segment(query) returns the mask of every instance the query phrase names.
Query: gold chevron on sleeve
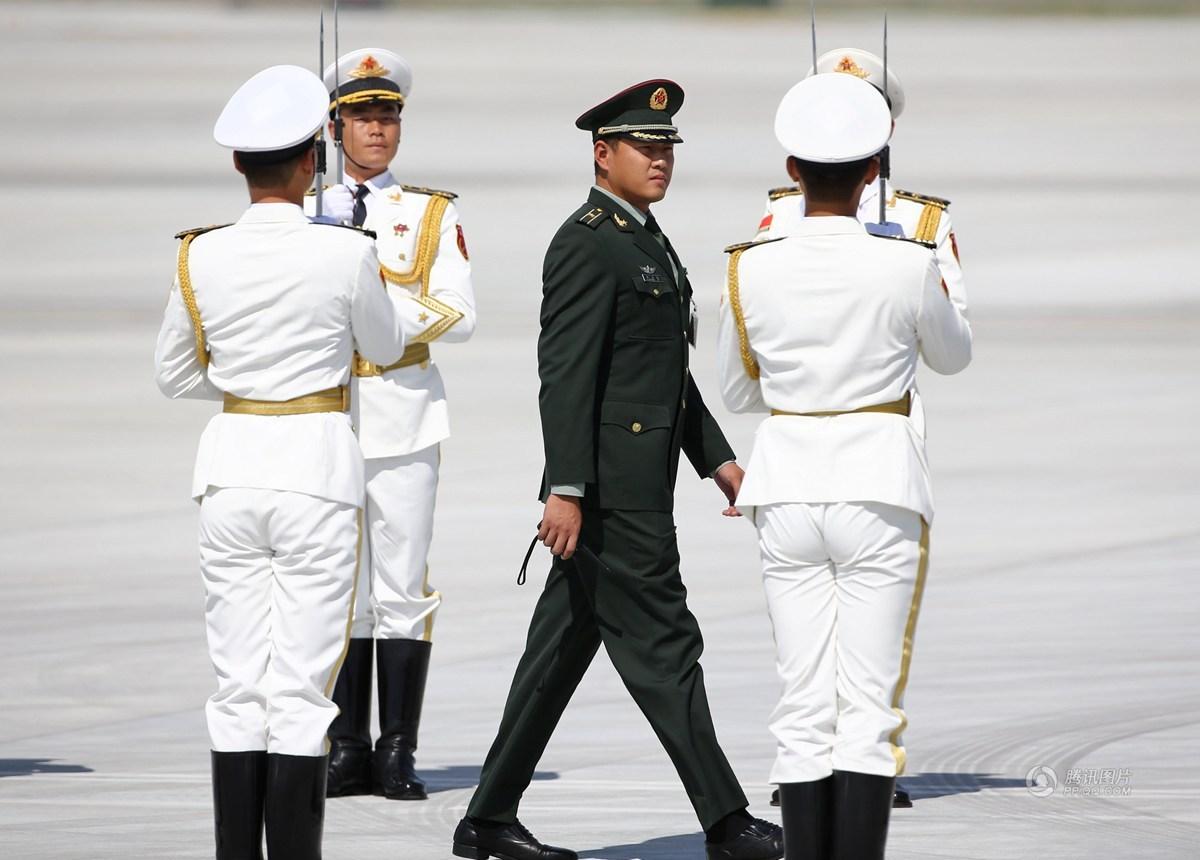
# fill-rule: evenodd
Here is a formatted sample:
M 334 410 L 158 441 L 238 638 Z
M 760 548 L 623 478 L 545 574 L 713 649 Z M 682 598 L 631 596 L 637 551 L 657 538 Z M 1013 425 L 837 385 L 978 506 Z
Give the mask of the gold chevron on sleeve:
M 462 312 L 430 296 L 425 295 L 413 298 L 418 304 L 439 316 L 431 325 L 418 335 L 409 339 L 408 342 L 414 344 L 427 344 L 439 338 L 452 328 L 463 316 Z

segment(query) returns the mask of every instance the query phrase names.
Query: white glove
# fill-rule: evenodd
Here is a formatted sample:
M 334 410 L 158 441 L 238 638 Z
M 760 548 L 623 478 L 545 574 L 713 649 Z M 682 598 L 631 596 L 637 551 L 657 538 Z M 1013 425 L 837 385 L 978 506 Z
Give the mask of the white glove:
M 345 184 L 338 184 L 325 189 L 322 193 L 322 220 L 343 224 L 348 224 L 352 223 L 355 199 L 353 194 Z

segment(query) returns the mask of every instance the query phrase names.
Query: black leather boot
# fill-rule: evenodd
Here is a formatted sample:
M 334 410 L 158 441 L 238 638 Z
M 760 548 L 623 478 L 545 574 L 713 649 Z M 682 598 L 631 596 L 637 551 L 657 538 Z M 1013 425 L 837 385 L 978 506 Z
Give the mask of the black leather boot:
M 784 836 L 785 860 L 828 860 L 831 856 L 832 819 L 831 800 L 833 785 L 832 776 L 819 780 L 800 783 L 780 784 L 779 790 Z
M 327 757 L 296 756 L 272 753 L 267 756 L 267 787 L 265 805 L 265 823 L 268 858 L 272 860 L 321 860 L 321 849 L 326 788 Z
M 390 799 L 409 800 L 423 800 L 427 797 L 425 784 L 415 773 L 414 753 L 417 747 L 419 724 L 431 652 L 431 642 L 397 639 L 376 641 L 381 736 L 376 743 L 373 765 L 375 792 Z
M 834 771 L 832 799 L 834 828 L 833 835 L 833 860 L 884 860 L 888 825 L 895 789 L 895 778 L 844 771 Z
M 264 821 L 264 802 L 267 768 L 267 753 L 263 751 L 235 752 L 213 752 L 211 756 L 216 847 L 216 860 L 263 860 L 262 845 Z
M 371 762 L 372 754 L 370 731 L 371 683 L 374 640 L 369 638 L 352 638 L 333 692 L 333 700 L 341 711 L 331 724 L 328 733 L 330 745 L 327 786 L 327 797 L 335 797 L 370 794 L 372 790 Z

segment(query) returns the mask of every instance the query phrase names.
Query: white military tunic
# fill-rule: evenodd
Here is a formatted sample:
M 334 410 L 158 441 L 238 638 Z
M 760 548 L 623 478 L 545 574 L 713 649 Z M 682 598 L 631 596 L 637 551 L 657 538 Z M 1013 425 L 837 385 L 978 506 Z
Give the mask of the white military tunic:
M 963 314 L 968 308 L 962 268 L 952 221 L 948 211 L 949 200 L 898 190 L 889 181 L 886 214 L 888 222 L 900 224 L 905 237 L 936 245 L 935 255 L 948 293 Z M 797 186 L 786 186 L 769 191 L 766 210 L 754 240 L 789 236 L 805 218 L 804 196 Z M 864 188 L 858 211 L 858 219 L 864 223 L 877 223 L 879 219 L 879 179 Z
M 933 502 L 921 424 L 906 415 L 868 412 L 810 417 L 800 413 L 841 412 L 897 402 L 914 390 L 918 355 L 938 373 L 957 373 L 970 362 L 972 332 L 962 312 L 947 297 L 933 253 L 916 243 L 871 237 L 859 221 L 844 216 L 801 219 L 786 238 L 733 252 L 721 308 L 718 350 L 722 396 L 731 411 L 781 411 L 761 423 L 736 504 L 758 527 L 768 604 L 775 629 L 783 694 L 771 724 L 779 744 L 772 782 L 800 782 L 826 778 L 834 769 L 893 776 L 904 770 L 902 700 L 927 551 L 927 528 L 933 517 Z
M 429 639 L 441 596 L 428 582 L 427 558 L 431 542 L 438 479 L 439 443 L 450 436 L 446 391 L 440 372 L 428 354 L 431 342 L 465 342 L 474 332 L 476 313 L 467 249 L 452 194 L 400 185 L 387 171 L 364 181 L 367 188 L 365 228 L 374 231 L 382 270 L 403 319 L 409 346 L 403 367 L 387 370 L 364 365 L 369 375 L 354 377 L 353 417 L 367 465 L 367 536 L 352 635 L 358 637 Z M 353 195 L 359 185 L 347 175 L 344 182 Z
M 327 728 L 337 710 L 328 697 L 345 648 L 355 575 L 364 479 L 362 457 L 346 412 L 295 415 L 219 414 L 210 420 L 200 441 L 191 494 L 202 500 L 200 519 L 201 568 L 206 590 L 206 626 L 219 688 L 206 707 L 214 751 L 264 750 L 291 755 L 323 755 Z M 405 348 L 402 320 L 383 286 L 373 243 L 355 231 L 310 223 L 298 205 L 273 203 L 252 205 L 236 224 L 199 235 L 191 244 L 186 264 L 211 362 L 205 367 L 197 356 L 197 340 L 178 276 L 171 290 L 156 350 L 157 383 L 168 397 L 221 399 L 227 394 L 254 400 L 283 401 L 347 384 L 354 350 L 381 364 L 397 360 Z

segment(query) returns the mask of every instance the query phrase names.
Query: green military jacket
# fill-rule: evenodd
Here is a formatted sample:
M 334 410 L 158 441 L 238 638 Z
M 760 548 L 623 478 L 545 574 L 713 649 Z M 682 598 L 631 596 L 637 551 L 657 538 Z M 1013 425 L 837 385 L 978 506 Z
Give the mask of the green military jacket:
M 684 452 L 702 478 L 735 455 L 703 401 L 689 370 L 688 327 L 691 319 L 692 289 L 680 264 L 680 284 L 674 280 L 670 257 L 649 232 L 605 194 L 593 189 L 588 201 L 559 228 L 545 255 L 539 343 L 540 409 L 546 461 L 540 497 L 545 500 L 552 485 L 585 484 L 584 507 L 671 512 L 680 452 Z

